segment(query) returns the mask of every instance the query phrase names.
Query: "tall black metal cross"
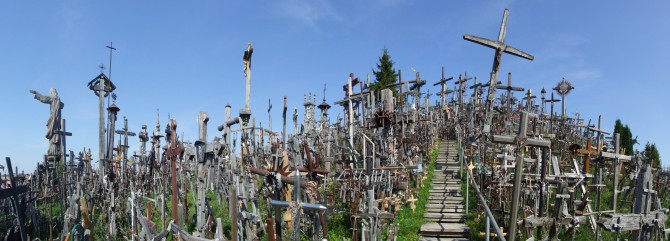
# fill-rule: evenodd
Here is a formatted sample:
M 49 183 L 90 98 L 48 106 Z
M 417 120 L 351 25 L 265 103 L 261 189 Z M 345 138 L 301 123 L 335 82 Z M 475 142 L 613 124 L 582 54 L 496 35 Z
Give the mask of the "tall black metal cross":
M 113 47 L 113 43 L 111 42 L 110 41 L 110 45 L 105 47 L 110 48 L 110 52 L 109 57 L 110 58 L 109 63 L 109 70 L 108 75 L 109 73 L 109 78 L 111 81 L 112 77 L 112 59 L 113 51 L 117 49 Z

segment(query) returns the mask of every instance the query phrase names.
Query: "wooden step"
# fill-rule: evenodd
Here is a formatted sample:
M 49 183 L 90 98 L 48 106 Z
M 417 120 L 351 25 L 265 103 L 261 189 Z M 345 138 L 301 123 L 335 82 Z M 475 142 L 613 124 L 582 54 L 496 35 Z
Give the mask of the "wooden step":
M 426 209 L 432 209 L 449 208 L 460 209 L 464 210 L 464 205 L 460 204 L 430 204 L 430 203 L 425 205 Z
M 436 199 L 430 199 L 429 201 L 428 199 L 428 204 L 435 204 L 454 205 L 458 205 L 462 204 L 462 201 L 458 200 L 454 200 Z
M 430 237 L 448 237 L 461 238 L 466 237 L 469 232 L 469 228 L 467 225 L 459 223 L 429 223 L 421 226 L 420 231 L 423 236 Z
M 465 214 L 455 213 L 424 213 L 424 218 L 431 221 L 441 222 L 456 223 L 463 222 L 465 219 Z
M 470 240 L 466 238 L 462 238 L 458 237 L 456 238 L 450 237 L 421 237 L 417 240 L 420 241 L 468 241 Z

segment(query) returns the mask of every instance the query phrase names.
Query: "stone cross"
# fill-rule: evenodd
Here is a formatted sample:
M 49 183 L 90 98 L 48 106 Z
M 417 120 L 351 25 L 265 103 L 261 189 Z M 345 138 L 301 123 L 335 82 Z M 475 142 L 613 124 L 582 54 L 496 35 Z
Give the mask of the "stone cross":
M 486 122 L 483 129 L 484 133 L 489 133 L 493 112 L 493 108 L 496 89 L 497 77 L 503 52 L 530 60 L 534 60 L 533 56 L 506 44 L 504 41 L 506 33 L 507 18 L 509 13 L 509 9 L 505 9 L 497 41 L 495 41 L 484 38 L 466 34 L 463 37 L 464 39 L 496 50 L 490 79 L 490 86 L 487 99 Z

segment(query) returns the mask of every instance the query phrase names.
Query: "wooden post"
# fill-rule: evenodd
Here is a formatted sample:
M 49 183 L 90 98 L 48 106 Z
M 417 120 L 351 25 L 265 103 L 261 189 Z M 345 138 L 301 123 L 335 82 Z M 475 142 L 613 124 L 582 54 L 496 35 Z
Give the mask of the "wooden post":
M 509 241 L 514 241 L 515 239 L 517 229 L 516 225 L 517 221 L 517 217 L 519 202 L 520 191 L 525 151 L 525 144 L 528 119 L 528 113 L 523 111 L 520 124 L 519 131 L 517 138 L 517 142 L 521 142 L 519 146 L 517 146 L 519 152 L 517 156 L 514 178 L 514 185 L 512 201 L 512 207 L 510 220 L 509 237 Z

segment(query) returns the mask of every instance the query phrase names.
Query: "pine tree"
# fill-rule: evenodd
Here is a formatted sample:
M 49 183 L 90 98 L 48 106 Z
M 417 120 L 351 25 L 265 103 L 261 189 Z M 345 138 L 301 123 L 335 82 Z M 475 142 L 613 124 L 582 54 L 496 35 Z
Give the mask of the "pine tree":
M 632 155 L 633 153 L 633 145 L 635 144 L 630 129 L 626 123 L 626 125 L 622 124 L 621 120 L 617 119 L 615 122 L 614 132 L 620 134 L 620 147 L 625 150 L 625 155 Z
M 394 83 L 397 79 L 398 75 L 393 67 L 394 63 L 391 59 L 391 57 L 386 47 L 384 47 L 382 56 L 379 57 L 379 63 L 377 63 L 377 71 L 372 70 L 375 77 L 375 81 L 370 88 L 379 94 L 382 89 L 388 88 L 388 86 Z M 393 91 L 394 95 L 398 92 L 394 86 L 393 88 L 389 88 Z
M 651 143 L 647 142 L 645 146 L 645 150 L 644 153 L 647 158 L 648 158 L 647 161 L 651 164 L 653 168 L 659 168 L 661 162 L 659 153 L 656 147 L 655 143 Z

